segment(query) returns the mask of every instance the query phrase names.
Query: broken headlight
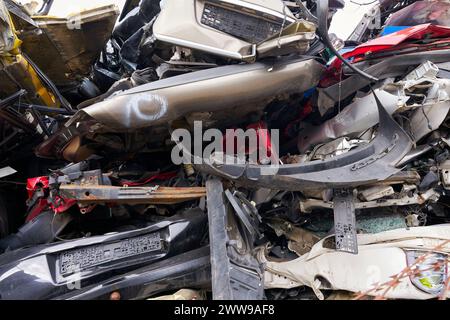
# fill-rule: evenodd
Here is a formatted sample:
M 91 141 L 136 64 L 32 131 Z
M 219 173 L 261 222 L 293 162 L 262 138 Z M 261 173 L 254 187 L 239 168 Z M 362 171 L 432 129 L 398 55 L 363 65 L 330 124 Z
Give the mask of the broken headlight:
M 430 294 L 437 295 L 443 290 L 448 273 L 447 261 L 448 257 L 446 254 L 436 253 L 431 253 L 424 251 L 411 250 L 406 252 L 408 266 L 413 266 L 421 256 L 426 256 L 425 260 L 416 265 L 417 270 L 414 274 L 410 275 L 411 282 L 419 289 Z

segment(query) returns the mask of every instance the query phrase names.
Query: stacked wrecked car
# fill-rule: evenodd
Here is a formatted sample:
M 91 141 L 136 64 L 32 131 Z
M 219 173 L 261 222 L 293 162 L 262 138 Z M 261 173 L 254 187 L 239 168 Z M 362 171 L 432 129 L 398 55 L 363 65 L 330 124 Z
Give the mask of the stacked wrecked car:
M 127 2 L 121 12 L 113 5 L 85 11 L 63 19 L 48 16 L 49 2 L 34 11 L 7 0 L 0 2 L 3 39 L 0 43 L 1 81 L 0 124 L 2 129 L 0 179 L 0 299 L 201 299 L 231 300 L 374 299 L 445 299 L 449 297 L 450 210 L 449 205 L 450 179 L 450 30 L 444 17 L 433 20 L 442 6 L 426 1 L 378 2 L 346 42 L 329 33 L 329 22 L 344 5 L 341 1 L 178 0 Z M 409 11 L 420 12 L 414 21 L 405 20 Z M 371 23 L 375 15 L 381 25 L 375 29 Z

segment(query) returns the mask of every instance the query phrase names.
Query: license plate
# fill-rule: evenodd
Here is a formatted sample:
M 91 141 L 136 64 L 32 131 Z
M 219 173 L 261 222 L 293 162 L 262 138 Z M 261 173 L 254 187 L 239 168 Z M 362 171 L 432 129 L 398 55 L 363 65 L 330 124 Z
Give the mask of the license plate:
M 255 44 L 267 39 L 275 34 L 279 33 L 281 30 L 281 24 L 268 21 L 262 18 L 259 18 L 239 12 L 223 8 L 206 2 L 201 21 L 202 24 L 244 40 Z
M 146 235 L 128 239 L 113 243 L 91 246 L 83 248 L 66 251 L 59 255 L 59 268 L 61 276 L 82 271 L 89 268 L 131 257 L 163 249 L 159 232 Z

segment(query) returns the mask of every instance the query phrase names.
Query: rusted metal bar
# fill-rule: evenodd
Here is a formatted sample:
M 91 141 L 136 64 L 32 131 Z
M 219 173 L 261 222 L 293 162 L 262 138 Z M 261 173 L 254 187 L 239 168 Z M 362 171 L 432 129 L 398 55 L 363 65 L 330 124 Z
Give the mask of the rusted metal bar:
M 63 185 L 59 186 L 59 193 L 63 198 L 76 200 L 80 204 L 114 203 L 121 204 L 174 204 L 184 202 L 201 198 L 206 196 L 206 189 L 202 187 L 140 187 L 122 187 L 99 185 Z

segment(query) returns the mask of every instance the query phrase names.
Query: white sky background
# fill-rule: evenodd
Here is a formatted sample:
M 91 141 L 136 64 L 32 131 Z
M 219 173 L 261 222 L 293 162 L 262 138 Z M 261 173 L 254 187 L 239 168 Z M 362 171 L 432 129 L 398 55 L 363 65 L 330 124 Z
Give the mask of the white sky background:
M 365 13 L 370 9 L 372 5 L 365 5 L 361 6 L 353 3 L 349 0 L 345 0 L 346 2 L 345 8 L 337 12 L 330 27 L 330 32 L 335 34 L 343 40 L 347 39 L 360 21 Z M 69 14 L 85 9 L 89 9 L 108 4 L 115 4 L 122 8 L 126 0 L 55 0 L 49 15 L 59 16 L 63 17 Z M 361 3 L 363 4 L 372 2 L 372 0 L 354 0 L 353 2 Z M 33 0 L 19 0 L 19 2 L 24 3 L 30 2 Z M 40 0 L 34 0 L 36 1 L 40 3 Z

